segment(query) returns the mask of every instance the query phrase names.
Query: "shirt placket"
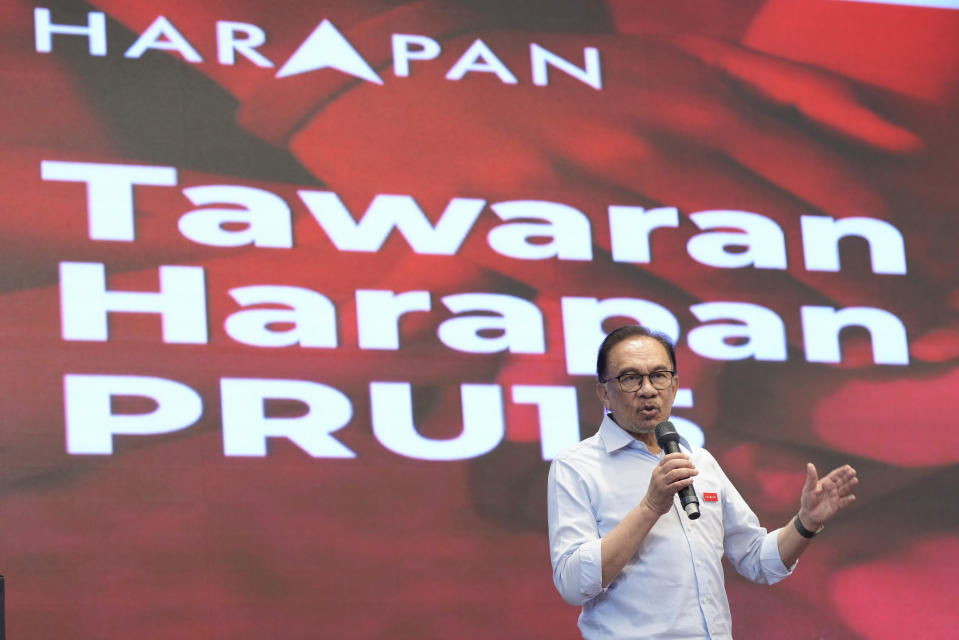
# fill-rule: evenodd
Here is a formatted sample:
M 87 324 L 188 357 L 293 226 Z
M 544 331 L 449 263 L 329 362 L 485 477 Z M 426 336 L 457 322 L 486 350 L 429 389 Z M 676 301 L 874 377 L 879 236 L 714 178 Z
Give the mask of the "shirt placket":
M 722 619 L 722 607 L 712 587 L 713 575 L 708 566 L 709 561 L 709 543 L 703 537 L 703 533 L 697 523 L 687 517 L 677 493 L 673 498 L 673 507 L 685 536 L 697 591 L 697 598 L 701 616 L 709 637 L 714 637 L 717 632 L 714 621 Z

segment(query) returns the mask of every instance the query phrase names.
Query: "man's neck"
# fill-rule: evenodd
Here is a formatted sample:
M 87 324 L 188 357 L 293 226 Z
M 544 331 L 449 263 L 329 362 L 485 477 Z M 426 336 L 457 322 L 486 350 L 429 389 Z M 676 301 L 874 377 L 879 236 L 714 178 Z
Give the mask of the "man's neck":
M 645 444 L 651 453 L 658 454 L 662 451 L 658 444 L 655 437 L 655 432 L 650 431 L 638 432 L 640 433 L 633 432 L 629 432 L 635 439 Z
M 625 428 L 618 424 L 610 413 L 609 417 L 611 420 L 623 429 L 624 431 L 635 439 L 645 444 L 650 452 L 658 455 L 661 451 L 655 437 L 655 429 L 645 430 L 633 430 Z

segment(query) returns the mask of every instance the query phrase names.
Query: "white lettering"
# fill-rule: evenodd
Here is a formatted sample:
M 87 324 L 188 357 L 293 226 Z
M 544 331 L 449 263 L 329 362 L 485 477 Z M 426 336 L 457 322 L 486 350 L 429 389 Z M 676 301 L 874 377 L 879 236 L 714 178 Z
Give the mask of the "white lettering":
M 499 225 L 488 233 L 488 242 L 492 248 L 503 255 L 519 259 L 536 260 L 554 257 L 561 259 L 587 261 L 592 259 L 591 229 L 588 218 L 580 211 L 567 205 L 544 201 L 509 201 L 492 204 L 491 209 L 503 220 L 510 220 L 534 218 L 545 220 L 547 224 L 535 223 L 515 223 Z M 550 242 L 531 242 L 530 238 L 550 238 Z
M 534 86 L 545 86 L 549 84 L 548 77 L 548 66 L 553 66 L 560 70 L 597 90 L 602 89 L 602 77 L 598 50 L 593 47 L 584 47 L 584 67 L 581 68 L 532 42 L 530 46 L 532 74 Z
M 426 60 L 435 59 L 441 52 L 441 48 L 438 42 L 426 36 L 402 34 L 392 34 L 392 45 L 394 74 L 398 77 L 408 77 L 410 73 L 410 60 Z M 412 46 L 418 47 L 415 50 Z
M 242 307 L 257 304 L 285 304 L 289 309 L 258 309 L 235 312 L 226 319 L 225 330 L 235 340 L 242 343 L 262 347 L 285 347 L 299 344 L 304 347 L 332 348 L 337 346 L 335 311 L 333 304 L 328 298 L 312 290 L 289 286 L 263 285 L 234 288 L 229 293 Z M 293 325 L 285 330 L 279 330 L 272 325 Z
M 687 249 L 691 257 L 704 264 L 724 268 L 739 268 L 752 265 L 757 268 L 774 269 L 786 269 L 787 265 L 784 234 L 781 229 L 775 222 L 764 216 L 750 212 L 717 210 L 694 213 L 689 216 L 700 229 L 731 228 L 741 229 L 742 232 L 716 232 L 694 236 L 688 242 Z M 731 252 L 726 250 L 727 246 L 744 247 L 744 251 Z
M 235 65 L 237 52 L 260 68 L 270 68 L 275 65 L 255 49 L 266 42 L 266 35 L 262 28 L 255 25 L 240 22 L 218 21 L 216 25 L 218 60 L 221 65 Z M 237 38 L 238 34 L 242 34 L 245 38 Z
M 766 361 L 785 361 L 787 357 L 787 348 L 784 324 L 777 314 L 767 308 L 754 304 L 731 302 L 711 302 L 691 306 L 690 310 L 701 321 L 706 322 L 723 319 L 739 320 L 743 324 L 713 324 L 694 328 L 687 335 L 688 346 L 698 355 L 719 360 L 738 360 L 750 358 Z M 734 344 L 730 341 L 746 338 L 743 344 Z
M 596 374 L 596 354 L 607 333 L 603 331 L 602 323 L 607 319 L 617 317 L 628 317 L 649 328 L 664 333 L 675 343 L 678 339 L 680 331 L 678 320 L 669 310 L 658 304 L 645 300 L 629 298 L 609 298 L 601 301 L 595 298 L 575 297 L 562 297 L 561 302 L 567 373 L 574 375 Z
M 108 455 L 113 452 L 112 435 L 142 435 L 166 433 L 186 428 L 196 422 L 202 414 L 202 399 L 192 388 L 175 381 L 156 377 L 67 374 L 64 378 L 64 397 L 67 452 L 75 455 L 95 454 Z M 112 400 L 116 396 L 132 396 L 149 398 L 157 404 L 156 409 L 149 413 L 128 415 L 113 413 Z
M 207 327 L 204 272 L 202 267 L 174 266 L 159 266 L 160 292 L 107 291 L 105 266 L 101 263 L 60 262 L 60 271 L 62 335 L 64 340 L 83 341 L 108 341 L 108 312 L 147 313 L 161 314 L 163 343 L 203 344 L 207 343 Z
M 837 363 L 841 362 L 839 334 L 844 327 L 857 326 L 866 328 L 870 335 L 874 362 L 878 364 L 903 365 L 909 364 L 908 342 L 904 324 L 894 315 L 882 309 L 859 307 L 852 307 L 838 310 L 830 307 L 802 306 L 801 311 L 806 357 L 807 361 Z
M 290 440 L 313 457 L 342 458 L 354 458 L 356 454 L 329 434 L 345 426 L 352 418 L 353 408 L 348 398 L 338 390 L 319 383 L 296 380 L 223 378 L 220 382 L 222 409 L 224 454 L 230 456 L 265 457 L 267 453 L 267 439 L 281 437 Z M 266 399 L 293 400 L 307 405 L 306 415 L 292 417 L 271 417 L 266 415 Z
M 357 317 L 358 343 L 361 349 L 399 350 L 400 346 L 399 319 L 403 314 L 419 311 L 431 311 L 431 299 L 429 291 L 411 291 L 398 294 L 391 291 L 357 290 L 355 294 Z
M 413 421 L 411 386 L 407 383 L 371 382 L 370 391 L 373 431 L 380 443 L 388 449 L 406 457 L 428 460 L 458 460 L 478 457 L 494 449 L 503 439 L 505 432 L 501 388 L 497 385 L 465 384 L 460 385 L 462 402 L 463 430 L 459 436 L 451 439 L 437 440 L 424 437 L 417 431 Z
M 445 296 L 442 301 L 452 313 L 461 313 L 469 311 L 484 311 L 498 314 L 455 318 L 444 321 L 438 328 L 439 339 L 450 348 L 469 353 L 492 353 L 506 351 L 513 353 L 545 353 L 545 343 L 542 313 L 535 305 L 525 300 L 508 295 L 474 293 Z M 495 333 L 495 336 L 483 336 L 484 333 Z
M 290 209 L 283 199 L 268 191 L 251 187 L 224 185 L 209 185 L 183 189 L 184 194 L 194 205 L 204 205 L 216 203 L 230 203 L 244 208 L 214 208 L 200 209 L 185 213 L 178 221 L 179 231 L 186 237 L 195 242 L 212 246 L 233 247 L 253 244 L 258 247 L 291 248 L 293 244 Z M 241 230 L 227 230 L 222 227 L 226 224 L 241 224 L 247 227 Z
M 198 63 L 203 61 L 201 56 L 175 27 L 172 23 L 163 16 L 158 16 L 154 21 L 123 55 L 127 58 L 140 58 L 146 50 L 152 49 L 178 52 L 187 62 Z
M 449 80 L 461 80 L 467 73 L 472 71 L 496 74 L 503 83 L 512 84 L 517 84 L 518 80 L 481 39 L 477 39 L 452 67 L 445 77 Z
M 512 401 L 519 404 L 533 404 L 537 405 L 541 442 L 541 452 L 544 460 L 552 460 L 558 453 L 580 441 L 579 417 L 576 387 L 555 386 L 514 385 L 512 389 Z
M 172 186 L 177 185 L 177 170 L 172 167 L 125 165 L 51 161 L 41 161 L 41 175 L 44 180 L 56 181 L 83 182 L 87 184 L 87 203 L 89 236 L 91 240 L 135 241 L 133 185 Z
M 666 207 L 647 210 L 641 207 L 621 206 L 609 206 L 609 216 L 611 249 L 613 260 L 619 262 L 648 263 L 652 261 L 649 235 L 653 229 L 664 227 L 679 227 L 678 210 L 674 207 Z
M 335 192 L 303 191 L 298 194 L 338 249 L 342 251 L 376 252 L 380 249 L 391 231 L 397 228 L 415 252 L 421 254 L 454 255 L 485 206 L 485 201 L 479 199 L 453 198 L 434 227 L 412 196 L 379 194 L 374 198 L 361 221 L 357 223 Z
M 37 52 L 48 53 L 52 52 L 52 34 L 85 36 L 88 40 L 89 55 L 104 56 L 107 52 L 107 38 L 105 14 L 101 12 L 87 12 L 87 26 L 52 24 L 50 10 L 45 8 L 34 8 L 35 28 L 35 48 Z
M 801 216 L 801 225 L 806 269 L 810 271 L 829 271 L 836 272 L 840 271 L 839 240 L 847 236 L 858 236 L 867 240 L 870 251 L 872 272 L 879 274 L 907 274 L 904 240 L 900 232 L 886 221 L 862 217 L 843 218 L 838 220 L 825 216 L 808 216 Z

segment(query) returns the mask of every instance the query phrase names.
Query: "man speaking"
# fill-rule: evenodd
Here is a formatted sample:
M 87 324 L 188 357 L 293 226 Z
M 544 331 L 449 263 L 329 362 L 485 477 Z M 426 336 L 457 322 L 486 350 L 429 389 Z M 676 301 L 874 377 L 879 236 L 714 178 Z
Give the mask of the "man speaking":
M 754 582 L 774 584 L 791 573 L 801 553 L 829 519 L 855 499 L 852 491 L 858 481 L 855 470 L 846 464 L 820 479 L 813 464 L 807 464 L 807 478 L 801 493 L 798 515 L 780 529 L 767 533 L 710 453 L 679 438 L 679 452 L 667 453 L 657 442 L 655 428 L 668 420 L 678 387 L 674 347 L 667 337 L 634 324 L 611 331 L 599 349 L 597 393 L 607 413 L 596 434 L 558 455 L 551 464 L 548 485 L 548 520 L 554 583 L 566 602 L 583 607 L 578 623 L 585 639 L 632 638 L 731 638 L 731 620 L 721 560 L 724 553 L 739 573 Z M 691 486 L 699 505 L 686 511 L 678 493 Z M 673 425 L 660 426 L 661 437 Z

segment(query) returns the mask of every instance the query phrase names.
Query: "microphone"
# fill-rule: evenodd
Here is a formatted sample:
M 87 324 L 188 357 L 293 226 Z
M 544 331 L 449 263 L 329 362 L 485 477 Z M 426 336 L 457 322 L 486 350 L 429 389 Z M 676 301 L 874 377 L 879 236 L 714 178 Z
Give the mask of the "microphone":
M 664 450 L 666 454 L 680 452 L 679 445 L 679 435 L 674 426 L 671 422 L 667 420 L 658 424 L 655 428 L 655 435 L 657 443 L 660 448 Z M 689 519 L 694 520 L 700 517 L 699 502 L 692 485 L 680 489 L 679 494 L 681 503 Z

